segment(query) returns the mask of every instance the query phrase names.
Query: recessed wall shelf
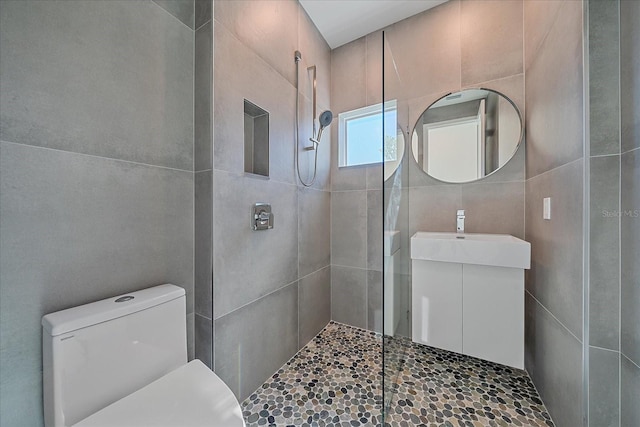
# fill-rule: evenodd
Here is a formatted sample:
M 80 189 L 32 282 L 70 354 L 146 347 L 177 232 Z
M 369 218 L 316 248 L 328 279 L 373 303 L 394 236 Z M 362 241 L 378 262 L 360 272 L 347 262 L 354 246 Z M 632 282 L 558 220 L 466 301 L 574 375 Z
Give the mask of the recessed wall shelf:
M 246 99 L 244 101 L 244 172 L 267 177 L 269 176 L 269 113 Z

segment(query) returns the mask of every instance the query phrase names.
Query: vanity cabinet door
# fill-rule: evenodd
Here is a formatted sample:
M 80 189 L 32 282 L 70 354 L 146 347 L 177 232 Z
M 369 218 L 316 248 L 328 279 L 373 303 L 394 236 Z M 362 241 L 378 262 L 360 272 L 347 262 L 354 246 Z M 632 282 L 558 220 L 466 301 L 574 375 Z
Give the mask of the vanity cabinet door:
M 520 269 L 485 266 L 466 264 L 463 267 L 463 338 L 463 353 L 472 356 L 519 368 L 524 370 L 524 270 Z
M 460 353 L 463 351 L 462 334 L 462 264 L 454 263 L 413 260 L 412 265 L 412 341 Z

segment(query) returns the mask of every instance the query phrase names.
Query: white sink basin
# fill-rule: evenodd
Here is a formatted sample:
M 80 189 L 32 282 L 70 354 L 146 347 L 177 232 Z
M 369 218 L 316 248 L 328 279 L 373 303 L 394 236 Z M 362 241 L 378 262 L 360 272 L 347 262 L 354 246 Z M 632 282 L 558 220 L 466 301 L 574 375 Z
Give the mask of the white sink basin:
M 526 269 L 530 269 L 530 243 L 509 235 L 491 234 L 422 232 L 418 232 L 411 237 L 411 259 L 493 266 Z

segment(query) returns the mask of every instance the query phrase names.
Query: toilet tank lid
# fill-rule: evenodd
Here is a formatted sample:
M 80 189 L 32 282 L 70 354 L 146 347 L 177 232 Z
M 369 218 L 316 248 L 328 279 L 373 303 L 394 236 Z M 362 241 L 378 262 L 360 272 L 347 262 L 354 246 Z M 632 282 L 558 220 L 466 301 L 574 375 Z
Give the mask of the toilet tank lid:
M 45 315 L 42 319 L 43 330 L 51 336 L 56 336 L 94 325 L 121 317 L 153 307 L 184 296 L 186 291 L 182 288 L 171 284 L 164 284 L 138 291 L 109 298 Z

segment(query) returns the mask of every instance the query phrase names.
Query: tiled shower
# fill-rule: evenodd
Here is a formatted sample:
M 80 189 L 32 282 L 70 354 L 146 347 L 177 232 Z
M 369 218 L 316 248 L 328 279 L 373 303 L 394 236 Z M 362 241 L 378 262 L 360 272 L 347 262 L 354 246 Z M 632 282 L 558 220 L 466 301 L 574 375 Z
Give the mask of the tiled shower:
M 640 180 L 638 163 L 640 100 L 640 3 L 635 1 L 452 0 L 331 50 L 300 2 L 292 0 L 131 0 L 45 2 L 0 0 L 0 426 L 42 426 L 41 315 L 50 312 L 166 282 L 186 288 L 189 358 L 200 358 L 223 379 L 242 402 L 329 324 L 342 324 L 381 333 L 384 309 L 384 230 L 399 229 L 401 244 L 395 278 L 407 302 L 411 292 L 410 237 L 417 231 L 455 231 L 455 210 L 467 211 L 467 232 L 504 233 L 532 242 L 532 268 L 527 272 L 525 299 L 525 359 L 527 371 L 556 426 L 632 426 L 640 424 L 640 334 L 638 273 Z M 294 152 L 296 95 L 302 117 L 310 118 L 312 105 L 310 65 L 317 66 L 317 109 L 339 113 L 393 99 L 398 101 L 398 126 L 407 136 L 424 108 L 445 94 L 472 87 L 492 88 L 512 98 L 524 117 L 526 140 L 503 170 L 476 184 L 444 184 L 422 173 L 407 150 L 393 180 L 383 180 L 383 165 L 338 168 L 338 127 L 336 118 L 318 147 L 318 180 L 308 189 L 297 180 Z M 244 172 L 243 111 L 245 99 L 269 113 L 269 178 Z M 250 228 L 250 207 L 259 201 L 272 204 L 275 228 L 257 232 Z M 299 149 L 302 177 L 311 176 L 314 153 Z M 407 303 L 397 334 L 411 337 L 410 307 Z M 542 220 L 543 197 L 553 199 L 553 221 Z M 297 94 L 294 51 L 303 53 Z M 310 120 L 304 119 L 300 132 L 310 133 Z

